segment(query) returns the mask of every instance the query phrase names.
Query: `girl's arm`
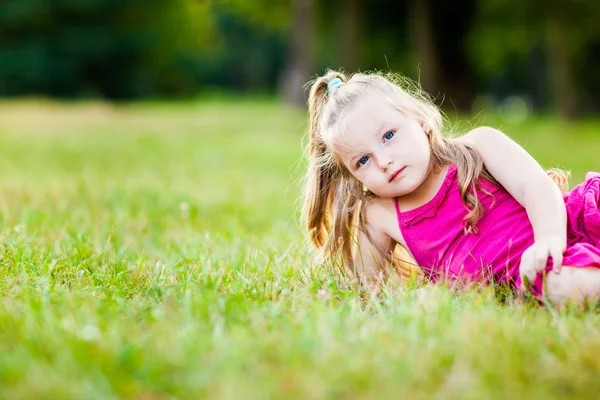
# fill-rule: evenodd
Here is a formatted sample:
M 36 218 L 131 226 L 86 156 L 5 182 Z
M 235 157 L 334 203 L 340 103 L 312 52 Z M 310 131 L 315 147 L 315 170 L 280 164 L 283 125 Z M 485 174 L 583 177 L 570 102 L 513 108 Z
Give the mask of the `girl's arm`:
M 537 272 L 542 271 L 545 267 L 549 256 L 553 257 L 554 272 L 558 273 L 562 264 L 563 253 L 566 248 L 566 209 L 561 191 L 532 156 L 513 140 L 498 130 L 487 127 L 482 127 L 473 130 L 464 136 L 464 141 L 479 152 L 483 157 L 485 166 L 490 173 L 526 210 L 534 231 L 535 244 L 523 254 L 521 262 L 521 274 L 526 276 L 530 279 L 534 279 Z

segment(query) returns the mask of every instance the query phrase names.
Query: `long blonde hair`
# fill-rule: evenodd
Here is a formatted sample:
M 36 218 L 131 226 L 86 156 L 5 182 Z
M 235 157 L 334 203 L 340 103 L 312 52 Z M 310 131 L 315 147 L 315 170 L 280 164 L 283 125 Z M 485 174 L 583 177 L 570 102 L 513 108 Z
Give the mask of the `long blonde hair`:
M 399 75 L 375 73 L 370 74 L 356 73 L 349 80 L 342 72 L 328 71 L 325 75 L 313 81 L 308 99 L 309 113 L 309 127 L 307 149 L 308 164 L 303 211 L 303 216 L 310 239 L 326 258 L 332 258 L 340 251 L 344 265 L 352 272 L 354 234 L 359 228 L 371 239 L 364 227 L 366 222 L 360 207 L 374 195 L 364 189 L 362 184 L 354 178 L 332 150 L 336 135 L 343 131 L 343 113 L 369 92 L 374 91 L 387 100 L 399 111 L 426 123 L 432 129 L 428 136 L 431 150 L 431 162 L 433 169 L 453 163 L 457 165 L 459 188 L 463 203 L 468 212 L 465 218 L 465 234 L 477 233 L 476 223 L 481 217 L 484 211 L 476 193 L 482 190 L 479 184 L 481 178 L 497 183 L 484 166 L 482 157 L 477 151 L 455 138 L 443 136 L 444 120 L 441 113 L 427 94 L 422 91 L 416 83 Z M 345 84 L 329 92 L 327 83 L 338 77 Z M 553 170 L 552 179 L 565 181 L 565 174 L 558 170 Z M 390 260 L 390 255 L 385 254 L 386 259 Z

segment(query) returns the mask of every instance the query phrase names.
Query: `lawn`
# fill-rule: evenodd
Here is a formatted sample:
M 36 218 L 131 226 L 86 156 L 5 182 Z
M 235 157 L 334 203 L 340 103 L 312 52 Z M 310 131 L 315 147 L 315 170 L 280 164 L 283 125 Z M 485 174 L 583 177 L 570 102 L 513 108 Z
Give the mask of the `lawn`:
M 331 271 L 319 269 L 313 261 L 298 220 L 303 166 L 301 144 L 307 115 L 266 100 L 237 100 L 221 102 L 207 100 L 181 103 L 154 102 L 117 105 L 89 102 L 65 104 L 39 100 L 0 101 L 0 233 L 1 237 L 0 366 L 0 399 L 134 399 L 393 398 L 599 398 L 600 388 L 600 316 L 597 311 L 557 310 L 500 303 L 490 292 L 470 293 L 459 297 L 441 288 L 429 288 L 430 297 L 420 301 L 411 288 L 382 296 L 380 300 L 363 301 L 355 290 L 338 285 Z M 573 183 L 582 180 L 587 170 L 600 170 L 600 121 L 589 120 L 570 124 L 548 117 L 531 117 L 518 124 L 483 114 L 457 126 L 463 130 L 476 123 L 491 124 L 512 135 L 546 167 L 562 166 L 573 171 Z

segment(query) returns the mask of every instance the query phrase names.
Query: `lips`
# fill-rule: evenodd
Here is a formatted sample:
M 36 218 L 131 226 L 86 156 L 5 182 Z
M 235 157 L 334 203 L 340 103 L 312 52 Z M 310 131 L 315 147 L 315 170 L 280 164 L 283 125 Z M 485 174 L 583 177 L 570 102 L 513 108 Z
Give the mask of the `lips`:
M 401 173 L 406 167 L 402 167 L 391 175 L 389 179 L 388 183 L 390 183 L 400 175 Z

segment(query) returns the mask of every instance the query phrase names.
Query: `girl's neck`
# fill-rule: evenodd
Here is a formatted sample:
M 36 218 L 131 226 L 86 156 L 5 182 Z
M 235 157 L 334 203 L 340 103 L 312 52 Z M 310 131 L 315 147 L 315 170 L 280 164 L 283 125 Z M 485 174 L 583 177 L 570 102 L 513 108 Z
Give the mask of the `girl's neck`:
M 421 185 L 412 192 L 397 198 L 399 208 L 403 213 L 417 208 L 431 201 L 436 195 L 440 189 L 446 177 L 449 165 L 430 168 L 429 172 Z

